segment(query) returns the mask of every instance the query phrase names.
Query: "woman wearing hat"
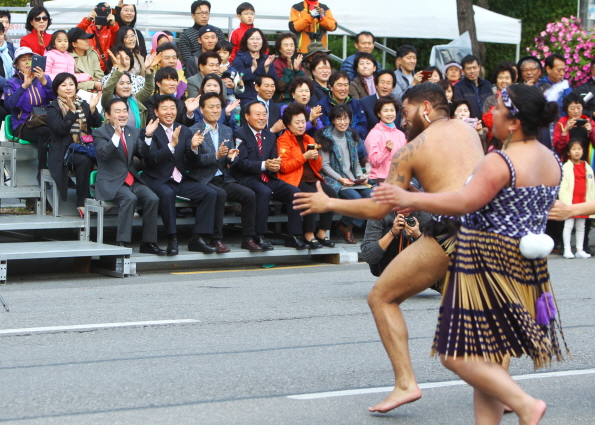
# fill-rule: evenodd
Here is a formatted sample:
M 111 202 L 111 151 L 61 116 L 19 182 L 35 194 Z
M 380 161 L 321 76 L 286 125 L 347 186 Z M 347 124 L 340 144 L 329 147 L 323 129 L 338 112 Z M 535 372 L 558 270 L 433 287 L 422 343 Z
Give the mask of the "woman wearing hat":
M 45 48 L 49 43 L 51 39 L 51 35 L 46 32 L 52 22 L 48 10 L 42 6 L 37 6 L 30 10 L 28 14 L 25 26 L 29 33 L 20 40 L 20 47 L 28 47 L 32 52 L 42 56 L 44 54 Z
M 34 108 L 47 107 L 55 97 L 51 85 L 51 79 L 38 67 L 31 69 L 31 62 L 34 55 L 33 51 L 27 47 L 20 47 L 16 50 L 13 64 L 15 71 L 14 76 L 6 82 L 5 91 L 5 107 L 11 112 L 13 134 L 18 138 L 32 142 L 38 142 L 38 170 L 47 168 L 47 148 L 50 132 L 46 122 L 40 117 L 42 111 L 34 112 Z M 38 181 L 41 176 L 38 172 Z
M 68 51 L 75 61 L 75 75 L 78 73 L 85 73 L 90 75 L 94 78 L 89 81 L 82 82 L 78 84 L 78 88 L 85 91 L 98 91 L 102 90 L 101 78 L 105 75 L 101 68 L 99 55 L 96 51 L 92 49 L 89 40 L 95 35 L 87 33 L 80 28 L 76 27 L 68 31 L 69 48 Z
M 463 68 L 459 63 L 455 62 L 448 62 L 442 69 L 442 74 L 444 75 L 445 79 L 449 81 L 453 85 L 457 83 L 462 77 L 462 72 Z

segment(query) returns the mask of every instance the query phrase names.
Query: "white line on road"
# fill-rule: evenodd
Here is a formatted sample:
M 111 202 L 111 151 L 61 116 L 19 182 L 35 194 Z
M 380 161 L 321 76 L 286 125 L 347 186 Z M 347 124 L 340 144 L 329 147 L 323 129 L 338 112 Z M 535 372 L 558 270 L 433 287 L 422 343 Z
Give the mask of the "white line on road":
M 336 391 L 315 393 L 295 395 L 288 396 L 288 398 L 301 400 L 305 400 L 326 398 L 347 396 L 376 393 L 391 392 L 395 387 L 378 387 L 376 388 L 369 388 L 350 390 Z M 513 376 L 514 380 L 518 381 L 522 380 L 541 379 L 560 377 L 595 374 L 595 369 L 586 369 L 582 370 L 574 370 L 554 372 L 541 373 Z M 424 383 L 419 385 L 420 389 L 428 389 L 454 386 L 467 385 L 463 380 L 455 380 L 453 381 L 448 381 L 429 383 Z
M 81 331 L 99 329 L 129 327 L 152 326 L 168 325 L 173 324 L 193 323 L 200 322 L 199 320 L 191 319 L 180 319 L 176 320 L 163 320 L 151 321 L 129 322 L 111 323 L 91 324 L 64 326 L 42 327 L 32 328 L 10 329 L 0 330 L 0 335 L 30 334 L 33 333 L 50 333 L 74 331 Z

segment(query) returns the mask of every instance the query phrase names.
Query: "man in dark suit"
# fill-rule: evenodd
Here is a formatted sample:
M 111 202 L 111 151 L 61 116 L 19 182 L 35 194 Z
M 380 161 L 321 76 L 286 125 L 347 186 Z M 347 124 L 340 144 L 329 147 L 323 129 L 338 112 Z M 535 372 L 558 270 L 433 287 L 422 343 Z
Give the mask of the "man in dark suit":
M 143 131 L 145 139 L 151 141 L 151 150 L 145 157 L 146 166 L 143 175 L 147 184 L 157 195 L 160 200 L 160 211 L 165 228 L 169 238 L 167 250 L 168 255 L 178 255 L 178 245 L 176 225 L 176 212 L 175 208 L 176 196 L 184 197 L 197 204 L 196 217 L 192 236 L 188 245 L 188 250 L 205 253 L 211 253 L 217 250 L 215 240 L 211 239 L 211 244 L 216 246 L 209 246 L 202 237 L 212 237 L 214 222 L 217 193 L 213 190 L 200 183 L 187 172 L 184 157 L 186 150 L 192 143 L 192 139 L 201 144 L 205 137 L 200 133 L 193 135 L 188 128 L 175 122 L 177 111 L 175 98 L 169 94 L 158 99 L 155 111 L 157 119 L 149 123 Z
M 272 132 L 266 129 L 267 123 L 267 113 L 265 105 L 255 100 L 244 108 L 245 125 L 236 130 L 233 135 L 240 153 L 231 166 L 231 175 L 241 184 L 253 190 L 256 195 L 256 242 L 264 249 L 273 249 L 265 240 L 263 236 L 267 233 L 268 211 L 270 198 L 286 203 L 288 216 L 286 246 L 304 250 L 308 246 L 297 237 L 302 233 L 302 218 L 293 207 L 294 196 L 300 189 L 277 178 L 276 174 L 280 167 L 281 161 L 277 154 L 276 137 Z
M 280 106 L 271 100 L 276 90 L 275 81 L 271 76 L 267 75 L 260 76 L 260 75 L 255 78 L 254 86 L 257 93 L 257 98 L 256 100 L 260 102 L 265 106 L 267 114 L 267 129 L 276 134 L 285 129 L 285 126 L 282 121 L 280 114 Z M 243 111 L 243 115 L 241 117 L 241 124 L 246 125 L 245 116 L 245 111 Z
M 377 90 L 376 94 L 364 97 L 359 100 L 362 109 L 363 109 L 366 119 L 368 132 L 379 122 L 379 118 L 374 112 L 374 106 L 377 100 L 381 97 L 392 96 L 392 92 L 396 85 L 396 78 L 393 72 L 389 70 L 384 70 L 379 72 L 374 76 L 376 89 Z
M 140 136 L 140 131 L 127 125 L 128 119 L 128 109 L 126 103 L 117 97 L 107 103 L 105 110 L 105 115 L 109 122 L 103 126 L 93 131 L 94 143 L 96 149 L 98 167 L 95 188 L 95 199 L 105 201 L 112 200 L 119 206 L 116 242 L 118 246 L 124 246 L 131 241 L 132 222 L 137 203 L 143 207 L 143 234 L 139 252 L 160 255 L 164 255 L 165 251 L 157 247 L 157 217 L 159 205 L 159 198 L 145 184 L 134 167 L 133 156 L 147 154 L 150 147 Z
M 191 128 L 191 132 L 205 134 L 205 141 L 197 146 L 192 145 L 190 150 L 186 150 L 187 165 L 190 170 L 191 176 L 217 192 L 217 205 L 215 209 L 215 222 L 213 239 L 222 239 L 223 220 L 226 200 L 241 203 L 241 219 L 243 240 L 240 248 L 255 252 L 263 250 L 255 241 L 256 232 L 255 228 L 256 200 L 254 192 L 250 189 L 237 183 L 230 175 L 229 166 L 239 152 L 234 146 L 232 130 L 228 127 L 218 123 L 222 113 L 222 100 L 218 93 L 211 92 L 203 94 L 200 99 L 200 109 L 203 119 Z

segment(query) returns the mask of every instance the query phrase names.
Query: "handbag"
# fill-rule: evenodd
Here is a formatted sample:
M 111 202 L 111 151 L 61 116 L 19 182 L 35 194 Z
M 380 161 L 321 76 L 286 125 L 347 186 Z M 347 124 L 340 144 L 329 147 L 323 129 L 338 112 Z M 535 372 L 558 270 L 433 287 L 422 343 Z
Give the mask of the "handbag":
M 47 109 L 43 105 L 38 107 L 33 107 L 33 111 L 28 119 L 25 124 L 30 129 L 48 125 L 47 122 Z
M 94 140 L 92 135 L 89 133 L 83 130 L 82 129 L 79 133 L 79 136 L 82 143 L 87 144 L 93 143 Z
M 85 155 L 92 159 L 96 160 L 96 150 L 94 145 L 89 143 L 81 144 L 71 143 L 64 156 L 63 161 L 64 166 L 73 166 L 73 158 L 75 152 L 81 154 Z

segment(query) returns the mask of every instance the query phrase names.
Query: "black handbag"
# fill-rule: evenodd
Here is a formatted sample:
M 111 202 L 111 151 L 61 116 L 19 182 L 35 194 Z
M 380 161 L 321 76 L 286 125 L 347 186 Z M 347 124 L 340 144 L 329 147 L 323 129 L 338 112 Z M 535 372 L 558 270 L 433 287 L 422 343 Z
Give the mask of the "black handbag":
M 30 129 L 48 125 L 47 122 L 47 109 L 43 105 L 38 107 L 33 107 L 33 111 L 28 119 L 25 124 Z

